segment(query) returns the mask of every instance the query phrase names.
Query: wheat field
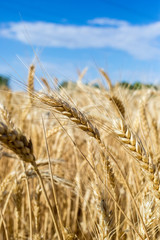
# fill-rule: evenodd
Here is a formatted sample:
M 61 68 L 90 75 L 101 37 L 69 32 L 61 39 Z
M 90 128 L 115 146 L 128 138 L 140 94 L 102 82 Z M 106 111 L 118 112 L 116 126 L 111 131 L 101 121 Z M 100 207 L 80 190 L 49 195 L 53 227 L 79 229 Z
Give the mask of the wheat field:
M 108 90 L 102 86 L 84 85 L 82 79 L 86 70 L 80 74 L 76 84 L 69 84 L 64 89 L 57 86 L 52 89 L 46 78 L 42 78 L 43 90 L 39 91 L 34 90 L 35 68 L 32 64 L 29 70 L 27 92 L 14 92 L 9 89 L 1 89 L 0 108 L 0 225 L 0 239 L 9 240 L 31 239 L 36 240 L 72 240 L 76 239 L 93 240 L 133 240 L 147 240 L 160 239 L 160 164 L 160 138 L 159 134 L 160 93 L 158 89 L 142 87 L 142 89 L 134 90 L 122 87 L 119 83 L 113 86 L 108 76 L 101 68 L 100 72 L 108 84 Z

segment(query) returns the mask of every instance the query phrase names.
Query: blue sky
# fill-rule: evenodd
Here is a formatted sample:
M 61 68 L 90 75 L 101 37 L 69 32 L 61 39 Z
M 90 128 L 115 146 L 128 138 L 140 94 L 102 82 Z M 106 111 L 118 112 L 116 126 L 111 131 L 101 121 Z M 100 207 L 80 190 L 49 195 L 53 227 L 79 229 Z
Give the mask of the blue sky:
M 43 76 L 46 77 L 50 75 L 51 79 L 55 76 L 62 81 L 71 79 L 76 82 L 77 76 L 77 69 L 81 70 L 88 66 L 88 71 L 84 79 L 85 83 L 101 77 L 98 71 L 99 67 L 103 68 L 109 75 L 113 82 L 126 80 L 130 82 L 138 81 L 149 83 L 160 84 L 160 1 L 136 1 L 117 0 L 73 1 L 66 1 L 62 0 L 56 1 L 30 1 L 10 0 L 0 2 L 0 74 L 11 75 L 11 87 L 14 89 L 20 89 L 20 84 L 16 83 L 14 79 L 20 80 L 25 82 L 27 78 L 27 68 L 33 61 L 36 65 L 36 70 L 37 77 Z M 41 62 L 41 67 L 35 57 L 34 51 L 36 52 Z

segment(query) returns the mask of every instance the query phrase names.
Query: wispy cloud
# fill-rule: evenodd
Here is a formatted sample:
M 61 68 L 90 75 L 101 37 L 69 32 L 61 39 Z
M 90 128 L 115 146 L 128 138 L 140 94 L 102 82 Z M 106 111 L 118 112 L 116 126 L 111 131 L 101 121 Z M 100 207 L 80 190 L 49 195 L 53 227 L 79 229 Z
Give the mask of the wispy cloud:
M 75 25 L 58 24 L 45 22 L 15 22 L 4 24 L 0 26 L 0 37 L 12 39 L 20 41 L 26 44 L 30 44 L 30 42 L 35 46 L 55 47 L 74 48 L 111 48 L 124 51 L 135 57 L 139 59 L 155 59 L 160 58 L 160 39 L 160 21 L 151 24 L 145 25 L 132 25 L 125 21 L 118 20 L 105 18 L 99 18 L 88 21 L 88 25 L 83 26 Z M 30 41 L 28 41 L 27 33 L 29 36 Z
M 94 18 L 96 19 L 88 20 L 89 25 L 90 24 L 99 25 L 104 25 L 119 26 L 124 26 L 128 25 L 128 22 L 126 21 L 114 19 L 106 18 Z

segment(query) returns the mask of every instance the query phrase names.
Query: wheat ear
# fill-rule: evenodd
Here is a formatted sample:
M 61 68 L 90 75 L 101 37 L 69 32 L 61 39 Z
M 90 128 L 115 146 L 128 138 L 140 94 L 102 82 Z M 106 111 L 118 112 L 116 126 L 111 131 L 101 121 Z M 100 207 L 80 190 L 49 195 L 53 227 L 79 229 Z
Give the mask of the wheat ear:
M 48 92 L 52 91 L 51 90 L 51 88 L 48 82 L 45 78 L 41 78 L 41 80 L 45 86 Z
M 125 109 L 124 105 L 121 100 L 117 97 L 113 95 L 113 94 L 112 92 L 110 96 L 107 92 L 107 94 L 105 94 L 105 97 L 112 103 L 114 108 L 116 111 L 116 112 L 120 118 L 125 118 Z
M 14 126 L 13 122 L 12 122 L 10 113 L 9 113 L 4 105 L 0 105 L 0 111 L 3 119 L 7 125 L 13 128 Z
M 88 70 L 88 68 L 87 67 L 83 69 L 81 73 L 80 71 L 78 74 L 78 78 L 77 83 L 81 83 L 83 78 L 84 78 L 84 77 Z
M 28 141 L 26 137 L 18 130 L 15 129 L 13 130 L 7 127 L 4 123 L 0 122 L 0 140 L 3 144 L 4 145 L 18 155 L 20 159 L 24 161 L 24 162 L 31 163 L 36 173 L 42 188 L 45 199 L 48 205 L 53 222 L 55 226 L 56 231 L 58 235 L 58 239 L 60 240 L 61 239 L 58 227 L 54 216 L 52 207 L 48 197 L 47 194 L 42 178 L 42 177 L 38 169 L 37 165 L 35 161 L 35 157 L 33 153 L 33 149 L 31 140 Z
M 31 104 L 33 102 L 33 98 L 34 86 L 34 80 L 35 70 L 35 66 L 32 64 L 29 69 L 28 78 L 28 91 L 30 99 Z
M 5 146 L 11 150 L 20 157 L 23 161 L 32 163 L 33 161 L 34 163 L 35 159 L 33 152 L 32 141 L 30 140 L 28 141 L 26 137 L 19 131 L 21 130 L 12 129 L 8 127 L 2 122 L 0 122 L 0 140 Z
M 49 96 L 44 94 L 42 95 L 37 95 L 38 99 L 45 104 L 49 106 L 54 108 L 56 110 L 61 113 L 75 123 L 76 123 L 77 126 L 91 136 L 95 138 L 100 141 L 101 141 L 99 132 L 97 128 L 92 125 L 92 124 L 83 113 L 74 107 L 70 106 L 67 102 L 53 96 Z
M 117 107 L 117 111 L 119 111 L 119 113 L 123 116 L 121 117 L 125 118 L 125 108 L 122 102 L 118 97 L 114 96 L 112 98 L 113 103 L 114 102 L 116 109 Z
M 123 121 L 119 119 L 115 122 L 114 127 L 115 127 L 114 131 L 119 138 L 120 141 L 123 142 L 124 146 L 128 149 L 130 154 L 139 162 L 141 167 L 145 172 L 146 173 L 149 180 L 152 185 L 153 189 L 151 187 L 151 190 L 154 190 L 154 195 L 155 193 L 156 198 L 160 199 L 160 184 L 157 170 L 156 170 L 154 165 L 153 165 L 151 157 L 147 155 L 147 154 L 140 140 Z
M 148 139 L 150 131 L 150 130 L 147 118 L 146 111 L 146 103 L 145 101 L 141 101 L 139 107 L 139 113 L 141 126 L 143 133 L 144 137 L 147 139 Z
M 6 124 L 12 129 L 16 128 L 14 127 L 14 123 L 12 122 L 11 117 L 9 113 L 6 108 L 2 106 L 1 111 L 3 118 Z M 29 212 L 30 226 L 30 238 L 32 238 L 32 219 L 31 206 L 31 202 L 29 189 L 29 185 L 28 181 L 27 176 L 26 176 L 26 180 L 25 178 L 27 191 L 28 199 Z M 26 174 L 25 165 L 24 161 L 22 162 L 21 160 L 22 167 L 25 173 Z M 20 130 L 19 133 L 20 135 Z M 25 139 L 25 136 L 24 137 Z
M 113 87 L 110 79 L 107 73 L 101 68 L 99 70 L 102 75 L 105 79 L 109 87 L 109 90 L 112 91 Z

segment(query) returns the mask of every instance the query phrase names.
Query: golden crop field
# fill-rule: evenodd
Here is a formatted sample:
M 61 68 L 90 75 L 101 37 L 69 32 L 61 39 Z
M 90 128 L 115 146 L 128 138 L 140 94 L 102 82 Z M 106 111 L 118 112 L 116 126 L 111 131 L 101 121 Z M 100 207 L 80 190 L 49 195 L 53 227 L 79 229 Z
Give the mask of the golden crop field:
M 160 239 L 160 138 L 159 133 L 160 91 L 151 87 L 134 90 L 123 87 L 119 84 L 113 86 L 106 73 L 101 69 L 101 73 L 108 84 L 108 91 L 102 86 L 97 87 L 82 84 L 82 78 L 85 72 L 80 74 L 77 84 L 69 84 L 64 88 L 51 89 L 46 79 L 42 79 L 44 89 L 40 91 L 34 91 L 34 66 L 32 65 L 29 72 L 27 92 L 14 92 L 8 89 L 1 89 L 0 94 L 0 145 L 1 150 L 0 169 L 0 240 L 72 240 L 76 239 L 93 240 L 140 240 L 147 240 Z

